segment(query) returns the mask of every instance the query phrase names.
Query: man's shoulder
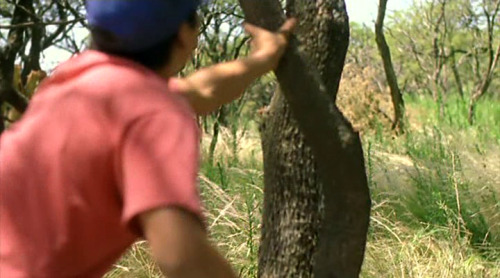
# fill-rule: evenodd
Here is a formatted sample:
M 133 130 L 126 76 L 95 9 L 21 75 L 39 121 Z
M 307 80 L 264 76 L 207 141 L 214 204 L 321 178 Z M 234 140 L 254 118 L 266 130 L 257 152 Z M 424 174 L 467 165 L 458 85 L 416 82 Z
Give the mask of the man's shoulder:
M 137 66 L 127 61 L 96 52 L 88 52 L 80 55 L 61 65 L 48 79 L 44 81 L 30 104 L 29 108 L 22 121 L 25 128 L 28 123 L 35 121 L 39 123 L 48 121 L 59 127 L 64 127 L 69 125 L 88 126 L 94 128 L 102 128 L 120 133 L 120 130 L 126 129 L 132 123 L 145 116 L 160 112 L 164 112 L 172 116 L 194 117 L 194 113 L 184 97 L 176 91 L 175 80 L 165 80 L 155 73 Z
M 166 80 L 153 71 L 132 61 L 100 52 L 96 51 L 87 51 L 59 66 L 49 81 L 48 87 L 54 84 L 63 85 L 58 87 L 66 88 L 76 95 L 81 95 L 105 101 L 117 108 L 132 109 L 134 110 L 171 108 L 175 107 L 190 110 L 190 106 L 186 106 L 186 102 L 177 89 L 176 80 L 173 78 Z M 46 88 L 47 92 L 54 88 Z
M 166 86 L 167 82 L 161 79 L 160 76 L 153 71 L 131 60 L 93 50 L 88 50 L 77 56 L 62 64 L 55 70 L 54 77 L 55 80 L 61 79 L 73 82 L 81 82 L 83 86 L 93 88 L 95 87 L 107 89 L 106 84 L 115 88 L 126 89 L 130 87 L 138 87 Z

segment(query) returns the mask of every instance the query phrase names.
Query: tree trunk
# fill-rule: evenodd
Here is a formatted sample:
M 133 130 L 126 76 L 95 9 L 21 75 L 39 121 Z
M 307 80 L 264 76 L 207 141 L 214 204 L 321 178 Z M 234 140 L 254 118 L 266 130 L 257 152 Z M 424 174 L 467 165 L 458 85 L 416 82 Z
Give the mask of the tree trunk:
M 494 75 L 498 62 L 500 58 L 500 44 L 499 44 L 496 51 L 494 55 L 490 60 L 489 66 L 487 70 L 484 75 L 483 82 L 472 96 L 470 102 L 468 116 L 468 121 L 470 125 L 474 125 L 475 115 L 475 107 L 478 100 L 485 95 L 488 90 Z
M 358 135 L 336 107 L 335 102 L 348 44 L 349 36 L 348 18 L 343 0 L 314 1 L 302 0 L 289 0 L 287 8 L 289 13 L 298 18 L 300 24 L 296 32 L 301 45 L 294 37 L 276 73 L 281 89 L 276 92 L 271 102 L 267 116 L 262 126 L 262 143 L 264 155 L 265 188 L 261 246 L 259 256 L 259 277 L 358 277 L 363 259 L 369 218 L 370 202 L 361 143 Z M 240 0 L 248 21 L 275 31 L 284 20 L 279 0 Z
M 215 117 L 215 121 L 213 125 L 212 132 L 212 137 L 209 148 L 209 162 L 212 166 L 214 163 L 214 158 L 215 152 L 219 138 L 220 128 L 221 126 L 226 127 L 228 125 L 226 117 L 226 108 L 227 107 L 223 106 L 219 108 L 217 112 L 217 116 Z
M 391 56 L 390 49 L 386 41 L 383 29 L 386 10 L 388 0 L 380 0 L 379 4 L 378 13 L 377 19 L 375 25 L 376 40 L 379 51 L 382 59 L 387 81 L 390 88 L 391 96 L 394 109 L 394 119 L 393 128 L 398 132 L 403 132 L 404 128 L 404 121 L 405 107 L 403 98 L 400 89 L 399 89 L 397 77 L 394 70 Z
M 464 93 L 462 80 L 458 68 L 456 60 L 456 51 L 452 47 L 451 54 L 452 69 L 454 77 L 458 92 L 462 100 L 464 99 Z
M 6 11 L 3 15 L 6 19 L 10 17 L 10 25 L 2 27 L 9 30 L 4 44 L 0 48 L 0 108 L 4 103 L 8 103 L 16 111 L 8 114 L 22 114 L 27 108 L 30 95 L 24 93 L 29 92 L 33 92 L 39 82 L 30 83 L 29 78 L 37 76 L 38 80 L 42 79 L 43 72 L 40 67 L 40 59 L 42 51 L 62 40 L 71 36 L 70 29 L 74 27 L 77 20 L 85 27 L 84 16 L 77 14 L 83 4 L 83 1 L 72 1 L 71 4 L 66 1 L 47 1 L 17 0 L 15 1 L 8 1 L 13 5 L 6 7 L 13 12 Z M 13 81 L 15 64 L 19 64 L 22 67 L 20 77 L 21 83 L 13 86 Z M 57 28 L 46 28 L 47 24 L 43 22 L 44 19 L 49 20 L 49 16 L 51 21 L 65 22 L 66 23 L 57 24 Z M 4 128 L 4 115 L 0 112 L 0 134 Z M 68 15 L 74 17 L 74 20 L 68 20 Z M 59 16 L 57 20 L 52 17 L 56 14 Z M 29 46 L 29 53 L 26 52 Z M 35 87 L 29 87 L 34 84 Z
M 434 71 L 431 77 L 432 85 L 433 99 L 437 102 L 439 110 L 439 115 L 440 119 L 443 118 L 445 113 L 444 108 L 444 104 L 443 93 L 440 87 L 441 79 L 441 75 L 445 62 L 445 56 L 443 46 L 443 41 L 447 34 L 446 21 L 446 10 L 447 0 L 438 0 L 437 2 L 434 0 L 431 3 L 431 13 L 433 13 L 436 2 L 440 7 L 439 15 L 434 25 L 434 31 L 432 43 L 434 63 Z M 443 33 L 441 33 L 441 25 L 445 26 L 444 27 Z
M 4 102 L 8 103 L 20 112 L 24 112 L 26 109 L 28 104 L 28 100 L 15 90 L 12 84 L 14 72 L 14 66 L 18 52 L 22 47 L 25 37 L 25 28 L 14 28 L 9 30 L 7 40 L 8 44 L 0 48 L 0 110 Z M 19 24 L 27 21 L 30 17 L 29 11 L 33 4 L 33 0 L 21 0 L 17 2 L 10 24 L 14 25 Z M 4 123 L 4 117 L 3 113 L 0 113 L 0 120 L 2 123 L 0 126 L 0 135 L 5 128 Z
M 500 58 L 500 43 L 497 48 L 496 52 L 493 46 L 496 22 L 498 14 L 500 11 L 500 0 L 497 0 L 494 4 L 494 9 L 489 13 L 486 8 L 483 11 L 486 18 L 487 27 L 488 33 L 488 54 L 489 58 L 488 62 L 488 66 L 480 84 L 472 96 L 470 101 L 468 117 L 469 124 L 472 125 L 474 124 L 475 116 L 475 107 L 478 100 L 485 95 L 488 90 L 495 73 L 496 67 Z M 479 73 L 479 66 L 478 71 Z

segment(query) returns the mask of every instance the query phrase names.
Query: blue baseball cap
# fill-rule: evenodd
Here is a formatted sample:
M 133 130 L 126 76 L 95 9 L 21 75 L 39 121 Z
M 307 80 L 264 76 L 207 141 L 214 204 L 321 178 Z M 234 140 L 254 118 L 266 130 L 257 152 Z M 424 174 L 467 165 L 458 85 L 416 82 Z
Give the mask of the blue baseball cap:
M 176 34 L 181 24 L 197 9 L 200 4 L 200 0 L 86 0 L 87 18 L 90 28 L 97 28 L 110 33 L 115 37 L 113 41 L 108 43 L 105 47 L 114 51 L 120 51 L 131 52 L 144 50 L 167 38 Z

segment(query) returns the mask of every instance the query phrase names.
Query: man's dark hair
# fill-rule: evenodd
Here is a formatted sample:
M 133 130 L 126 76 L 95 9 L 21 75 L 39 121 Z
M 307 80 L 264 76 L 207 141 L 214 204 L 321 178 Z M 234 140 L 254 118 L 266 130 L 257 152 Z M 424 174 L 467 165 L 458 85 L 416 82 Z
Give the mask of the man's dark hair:
M 112 33 L 97 27 L 90 27 L 92 39 L 91 48 L 105 53 L 117 56 L 134 61 L 152 70 L 157 70 L 161 68 L 169 62 L 173 43 L 177 37 L 177 34 L 168 37 L 156 44 L 143 50 L 134 52 L 122 51 L 117 51 L 108 45 L 116 45 L 119 39 Z M 195 29 L 198 23 L 198 19 L 196 11 L 193 11 L 185 21 L 188 24 Z

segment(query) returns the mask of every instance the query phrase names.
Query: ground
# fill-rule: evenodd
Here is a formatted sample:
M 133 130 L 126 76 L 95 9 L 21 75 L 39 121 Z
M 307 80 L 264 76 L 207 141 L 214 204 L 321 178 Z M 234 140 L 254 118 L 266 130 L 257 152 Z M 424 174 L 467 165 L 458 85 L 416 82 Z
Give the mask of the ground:
M 499 102 L 485 101 L 479 106 L 478 125 L 471 127 L 465 124 L 466 111 L 453 106 L 448 107 L 448 113 L 453 114 L 445 119 L 439 119 L 432 101 L 425 98 L 407 98 L 409 129 L 405 135 L 395 136 L 383 124 L 372 126 L 362 132 L 367 170 L 373 201 L 371 225 L 362 277 L 500 277 L 500 203 L 497 197 L 500 193 L 500 130 L 495 129 L 498 125 Z M 262 159 L 257 124 L 246 125 L 247 129 L 235 133 L 223 128 L 212 165 L 207 160 L 210 136 L 206 135 L 203 140 L 204 160 L 200 177 L 200 185 L 205 204 L 211 238 L 231 262 L 241 277 L 256 277 L 263 190 Z M 149 256 L 146 242 L 138 242 L 106 277 L 162 277 Z

